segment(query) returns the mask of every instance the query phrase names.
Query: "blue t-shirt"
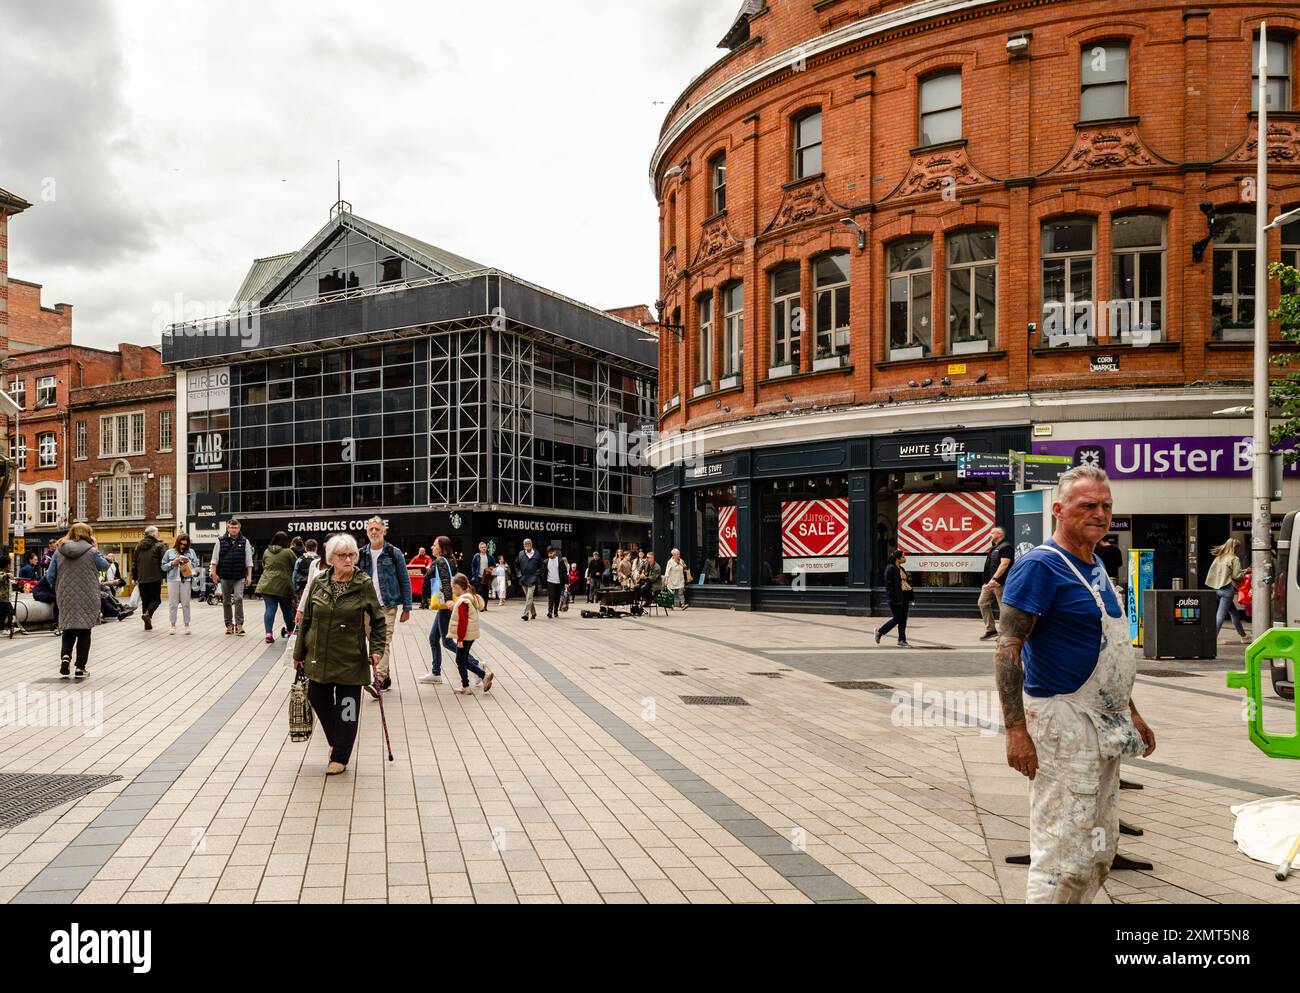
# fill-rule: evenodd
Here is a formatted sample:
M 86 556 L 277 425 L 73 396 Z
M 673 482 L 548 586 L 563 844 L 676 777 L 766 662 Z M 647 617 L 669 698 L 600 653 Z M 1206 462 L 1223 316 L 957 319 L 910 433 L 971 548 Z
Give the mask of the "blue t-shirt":
M 1073 693 L 1087 681 L 1096 667 L 1101 650 L 1102 628 L 1095 600 L 1058 554 L 1040 546 L 1017 559 L 1007 577 L 1003 597 L 1004 603 L 1039 618 L 1022 651 L 1025 692 L 1034 698 Z M 1113 619 L 1124 616 L 1113 587 L 1108 580 L 1103 563 L 1096 557 L 1091 565 L 1061 549 L 1086 581 L 1101 592 L 1107 612 Z M 1061 548 L 1050 538 L 1046 545 Z

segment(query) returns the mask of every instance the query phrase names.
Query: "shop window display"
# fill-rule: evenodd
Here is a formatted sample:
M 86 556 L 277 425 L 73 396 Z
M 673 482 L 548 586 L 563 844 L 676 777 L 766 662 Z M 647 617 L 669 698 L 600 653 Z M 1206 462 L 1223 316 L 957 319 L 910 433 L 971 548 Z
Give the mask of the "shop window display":
M 995 499 L 987 481 L 958 480 L 956 467 L 915 472 L 893 472 L 879 475 L 875 503 L 876 511 L 873 571 L 868 580 L 873 587 L 883 586 L 883 573 L 889 555 L 901 545 L 909 556 L 908 570 L 915 588 L 943 589 L 948 588 L 978 589 L 983 583 L 982 570 L 988 544 L 984 537 L 993 525 Z M 925 495 L 949 496 L 954 499 L 930 501 L 919 499 Z M 906 534 L 900 538 L 900 505 L 903 513 Z M 944 554 L 934 554 L 934 548 L 943 548 Z M 936 543 L 931 549 L 919 547 Z M 922 568 L 928 562 L 933 568 Z
M 798 477 L 761 483 L 759 487 L 761 521 L 757 584 L 764 586 L 778 586 L 794 588 L 843 588 L 849 584 L 849 530 L 847 477 L 843 475 Z
M 720 486 L 695 491 L 688 497 L 694 504 L 691 547 L 683 550 L 696 582 L 706 585 L 734 585 L 736 565 L 739 553 L 736 494 L 734 486 Z

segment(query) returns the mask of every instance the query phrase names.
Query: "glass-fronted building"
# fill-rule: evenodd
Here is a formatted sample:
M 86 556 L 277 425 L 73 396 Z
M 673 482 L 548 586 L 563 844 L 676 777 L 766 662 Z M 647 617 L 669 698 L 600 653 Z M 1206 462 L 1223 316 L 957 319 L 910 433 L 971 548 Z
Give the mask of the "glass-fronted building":
M 429 245 L 340 209 L 301 251 L 255 262 L 228 318 L 172 328 L 164 340 L 164 361 L 178 370 L 178 414 L 187 427 L 182 503 L 197 541 L 210 541 L 217 521 L 237 514 L 254 541 L 263 545 L 278 529 L 319 538 L 338 531 L 360 532 L 374 513 L 390 521 L 390 539 L 409 551 L 448 533 L 464 553 L 483 541 L 509 554 L 527 537 L 575 556 L 649 541 L 653 510 L 648 470 L 600 457 L 601 440 L 653 429 L 656 406 L 656 344 L 641 327 Z

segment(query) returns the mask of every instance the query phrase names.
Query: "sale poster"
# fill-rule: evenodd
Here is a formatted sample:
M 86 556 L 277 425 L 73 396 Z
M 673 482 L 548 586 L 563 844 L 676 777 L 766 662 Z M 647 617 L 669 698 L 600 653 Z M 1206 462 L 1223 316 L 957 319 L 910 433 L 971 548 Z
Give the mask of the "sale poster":
M 942 493 L 926 492 L 899 495 L 897 545 L 900 550 L 910 555 L 977 555 L 989 551 L 991 533 L 996 521 L 996 500 L 994 492 L 956 492 Z
M 849 548 L 849 510 L 847 498 L 787 502 L 782 504 L 782 542 L 783 568 L 790 573 L 847 573 Z
M 738 557 L 737 510 L 735 506 L 718 507 L 718 557 L 724 559 L 733 559 Z

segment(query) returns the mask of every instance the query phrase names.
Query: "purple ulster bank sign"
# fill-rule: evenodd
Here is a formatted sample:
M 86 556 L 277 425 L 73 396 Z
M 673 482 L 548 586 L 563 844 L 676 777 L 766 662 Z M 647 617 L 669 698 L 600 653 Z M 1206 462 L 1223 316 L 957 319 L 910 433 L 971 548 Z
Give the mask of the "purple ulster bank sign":
M 1207 478 L 1249 477 L 1251 470 L 1253 439 L 1247 436 L 1227 436 L 1207 437 L 1179 436 L 1076 441 L 1040 441 L 1033 444 L 1034 454 L 1066 456 L 1073 458 L 1075 465 L 1092 464 L 1104 469 L 1112 479 Z M 1287 476 L 1300 476 L 1300 464 L 1286 466 Z

